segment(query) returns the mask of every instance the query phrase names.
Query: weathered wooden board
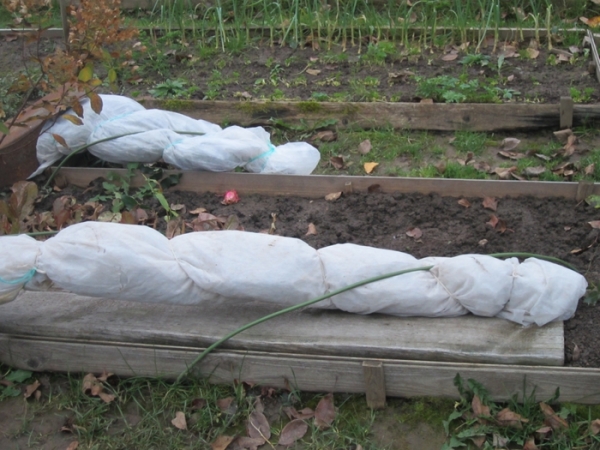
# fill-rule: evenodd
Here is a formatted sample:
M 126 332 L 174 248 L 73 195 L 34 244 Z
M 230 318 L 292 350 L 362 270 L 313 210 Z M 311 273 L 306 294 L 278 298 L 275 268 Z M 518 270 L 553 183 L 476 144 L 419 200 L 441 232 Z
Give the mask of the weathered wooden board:
M 365 316 L 335 311 L 309 309 L 304 311 L 291 313 L 252 328 L 226 342 L 223 347 L 227 349 L 302 354 L 440 361 L 499 363 L 509 364 L 563 365 L 564 339 L 562 321 L 542 327 L 523 327 L 505 320 L 470 316 L 443 319 L 425 318 L 403 318 L 380 315 Z M 205 347 L 244 324 L 283 308 L 262 302 L 243 303 L 233 300 L 196 306 L 136 303 L 92 298 L 57 292 L 24 292 L 16 301 L 0 306 L 0 333 L 39 339 L 61 339 L 72 342 L 99 341 L 151 345 L 171 345 L 187 347 Z
M 366 192 L 370 186 L 378 185 L 381 192 L 436 194 L 454 197 L 482 197 L 487 196 L 502 197 L 513 196 L 560 197 L 580 200 L 582 195 L 600 194 L 600 183 L 544 182 L 485 180 L 384 177 L 368 176 L 361 177 L 345 176 L 313 175 L 305 176 L 234 173 L 218 173 L 183 171 L 183 175 L 178 185 L 173 188 L 181 191 L 223 193 L 230 189 L 236 189 L 240 194 L 293 195 L 308 197 L 319 197 L 335 192 Z M 126 174 L 124 169 L 76 168 L 62 168 L 60 172 L 69 183 L 82 187 L 87 187 L 91 181 L 99 177 L 105 177 L 109 171 Z M 141 176 L 133 180 L 134 185 L 141 185 L 144 181 Z M 166 171 L 166 174 L 178 173 L 181 171 Z
M 513 394 L 530 395 L 534 390 L 538 399 L 548 399 L 560 386 L 561 400 L 589 404 L 600 403 L 599 369 L 566 368 L 433 362 L 423 362 L 383 359 L 383 364 L 387 395 L 400 397 L 429 396 L 459 397 L 452 380 L 458 372 L 464 379 L 472 378 L 484 384 L 495 400 L 508 400 Z M 202 350 L 182 347 L 101 342 L 79 342 L 34 339 L 0 334 L 0 360 L 14 367 L 42 371 L 101 372 L 105 370 L 124 376 L 159 376 L 175 379 Z M 292 387 L 305 391 L 364 392 L 366 387 L 362 363 L 366 361 L 377 362 L 371 358 L 359 358 L 245 351 L 223 350 L 210 355 L 192 372 L 197 376 L 208 377 L 211 382 L 232 384 L 235 380 L 249 381 L 262 385 L 286 388 Z
M 460 130 L 483 131 L 518 130 L 546 128 L 560 128 L 560 108 L 558 104 L 512 103 L 499 104 L 403 103 L 374 102 L 360 103 L 324 102 L 294 102 L 278 101 L 268 102 L 165 100 L 143 98 L 137 100 L 147 108 L 169 109 L 197 118 L 216 123 L 226 123 L 244 126 L 256 126 L 273 125 L 272 119 L 278 119 L 292 123 L 303 120 L 308 124 L 314 124 L 325 120 L 336 119 L 338 127 L 372 128 L 387 127 L 398 129 L 449 131 Z M 574 108 L 574 121 L 576 125 L 600 121 L 600 106 L 588 105 L 583 109 L 579 105 Z

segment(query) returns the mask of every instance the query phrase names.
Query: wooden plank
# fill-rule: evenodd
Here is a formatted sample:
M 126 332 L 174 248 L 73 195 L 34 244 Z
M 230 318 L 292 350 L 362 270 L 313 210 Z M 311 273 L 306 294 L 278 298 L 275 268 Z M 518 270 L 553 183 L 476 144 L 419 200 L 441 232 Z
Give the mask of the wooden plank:
M 549 399 L 560 386 L 561 400 L 586 404 L 600 404 L 599 369 L 567 368 L 547 368 L 490 364 L 441 363 L 390 360 L 383 361 L 387 395 L 401 397 L 428 396 L 459 397 L 452 381 L 458 372 L 464 380 L 472 378 L 484 384 L 494 400 L 507 400 L 514 395 L 530 395 L 535 387 L 536 399 Z M 57 340 L 37 340 L 0 334 L 0 361 L 17 368 L 40 371 L 101 372 L 105 370 L 121 376 L 161 376 L 172 380 L 191 363 L 201 349 L 154 345 L 150 346 L 95 342 L 64 342 Z M 303 391 L 340 392 L 364 392 L 363 358 L 265 353 L 226 350 L 211 354 L 193 371 L 193 375 L 207 377 L 213 383 L 232 383 L 240 380 L 281 388 L 292 386 Z
M 240 195 L 254 194 L 277 195 L 294 195 L 314 198 L 321 197 L 333 192 L 367 192 L 369 186 L 378 185 L 381 192 L 436 194 L 453 197 L 482 197 L 487 196 L 502 197 L 511 196 L 558 197 L 576 199 L 579 183 L 571 182 L 540 182 L 522 181 L 412 178 L 365 176 L 293 175 L 277 175 L 234 173 L 217 173 L 186 171 L 165 171 L 165 174 L 183 173 L 180 183 L 171 189 L 194 192 L 213 192 L 222 194 L 230 189 L 236 189 Z M 99 177 L 105 177 L 109 171 L 125 175 L 126 171 L 122 169 L 78 168 L 63 168 L 60 172 L 69 183 L 82 187 L 87 187 L 91 181 Z M 590 194 L 600 194 L 600 183 L 590 186 Z M 134 186 L 143 185 L 144 179 L 139 176 L 133 180 Z
M 404 318 L 381 315 L 366 316 L 335 311 L 309 309 L 288 314 L 250 329 L 225 343 L 224 348 L 243 350 L 358 357 L 515 364 L 562 365 L 564 356 L 564 339 L 562 322 L 556 322 L 543 327 L 524 327 L 502 319 L 468 316 L 453 318 Z M 17 300 L 0 306 L 0 329 L 2 333 L 42 339 L 53 338 L 76 341 L 107 341 L 154 345 L 175 345 L 189 347 L 207 346 L 240 326 L 283 308 L 262 302 L 242 303 L 232 300 L 209 303 L 199 306 L 136 303 L 93 298 L 58 292 L 24 292 Z
M 600 58 L 596 42 L 595 37 L 591 30 L 587 30 L 587 33 L 592 51 L 592 57 L 595 69 L 596 78 L 600 83 Z
M 560 128 L 563 129 L 571 128 L 573 125 L 573 113 L 574 103 L 572 98 L 568 96 L 564 96 L 560 98 Z
M 385 407 L 386 397 L 386 392 L 384 375 L 383 362 L 381 361 L 364 361 L 362 365 L 365 378 L 365 390 L 367 405 L 373 409 L 382 409 Z
M 324 120 L 337 119 L 337 127 L 342 128 L 347 127 L 372 128 L 389 127 L 401 129 L 449 131 L 460 130 L 483 131 L 518 130 L 546 128 L 557 128 L 559 124 L 559 104 L 514 103 L 496 104 L 413 103 L 359 102 L 344 103 L 340 102 L 299 102 L 279 101 L 267 102 L 172 100 L 162 100 L 150 98 L 140 98 L 139 102 L 149 109 L 154 108 L 177 111 L 198 119 L 202 119 L 217 123 L 237 124 L 243 126 L 259 126 L 272 125 L 272 118 L 293 123 L 303 120 L 308 124 L 316 124 Z M 595 107 L 593 118 L 588 110 L 588 120 L 600 120 L 600 107 Z

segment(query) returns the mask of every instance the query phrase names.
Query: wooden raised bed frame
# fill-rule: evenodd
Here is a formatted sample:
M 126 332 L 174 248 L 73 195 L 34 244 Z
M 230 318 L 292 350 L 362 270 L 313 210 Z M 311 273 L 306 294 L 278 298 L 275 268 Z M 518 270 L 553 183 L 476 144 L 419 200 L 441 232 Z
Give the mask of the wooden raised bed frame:
M 293 387 L 308 391 L 366 392 L 371 406 L 381 406 L 383 396 L 459 396 L 452 382 L 457 372 L 464 378 L 474 378 L 485 385 L 495 399 L 504 400 L 515 394 L 529 395 L 535 387 L 538 399 L 549 398 L 559 386 L 562 400 L 583 403 L 600 403 L 600 390 L 597 386 L 600 370 L 542 365 L 555 363 L 534 358 L 545 352 L 555 352 L 552 342 L 562 338 L 562 323 L 541 329 L 525 329 L 493 319 L 466 317 L 454 319 L 406 319 L 381 316 L 343 316 L 353 342 L 335 330 L 324 340 L 315 335 L 319 323 L 314 314 L 329 321 L 323 328 L 330 329 L 340 312 L 303 312 L 241 335 L 208 357 L 193 373 L 219 383 L 230 383 L 237 379 L 279 387 Z M 15 367 L 33 370 L 86 371 L 100 372 L 106 370 L 122 375 L 175 377 L 212 341 L 264 311 L 265 305 L 252 305 L 242 319 L 234 314 L 223 314 L 227 305 L 215 305 L 205 311 L 204 330 L 200 309 L 194 314 L 187 307 L 135 304 L 52 293 L 27 293 L 18 300 L 0 307 L 0 360 Z M 363 191 L 373 184 L 379 184 L 382 191 L 432 193 L 454 196 L 513 196 L 562 197 L 576 199 L 600 191 L 599 184 L 473 180 L 413 179 L 377 177 L 295 176 L 199 173 L 185 172 L 177 190 L 222 192 L 226 189 L 237 189 L 241 194 L 260 193 L 317 197 L 336 191 Z M 62 169 L 62 173 L 70 183 L 83 186 L 108 171 L 101 169 Z M 500 333 L 488 336 L 493 350 L 477 356 L 479 349 L 460 343 L 460 335 L 468 330 L 477 339 L 495 328 Z M 419 327 L 430 340 L 410 348 L 405 345 Z M 534 343 L 525 353 L 509 349 L 513 340 Z M 536 334 L 543 329 L 546 337 Z M 214 321 L 220 315 L 222 323 Z M 305 335 L 298 331 L 307 328 Z

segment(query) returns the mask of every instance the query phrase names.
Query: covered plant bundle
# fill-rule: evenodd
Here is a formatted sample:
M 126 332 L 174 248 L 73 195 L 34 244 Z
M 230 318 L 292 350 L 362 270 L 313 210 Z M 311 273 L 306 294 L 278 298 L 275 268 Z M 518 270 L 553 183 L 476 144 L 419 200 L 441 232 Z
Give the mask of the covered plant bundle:
M 313 306 L 362 314 L 379 313 L 402 316 L 453 317 L 469 313 L 489 317 L 501 317 L 525 325 L 536 324 L 540 326 L 555 320 L 566 320 L 574 314 L 579 298 L 584 294 L 587 284 L 583 276 L 567 268 L 532 257 L 521 263 L 515 258 L 500 260 L 490 256 L 473 254 L 453 257 L 432 257 L 419 260 L 405 253 L 350 244 L 339 244 L 315 250 L 302 240 L 272 235 L 237 231 L 196 232 L 177 236 L 170 240 L 150 227 L 98 222 L 85 222 L 68 227 L 43 243 L 24 235 L 0 237 L 0 301 L 12 301 L 21 289 L 40 289 L 57 288 L 82 295 L 124 300 L 200 306 L 226 298 L 248 301 L 266 301 L 285 307 L 303 302 L 362 280 L 391 272 L 432 265 L 430 270 L 410 273 L 363 286 L 333 297 Z

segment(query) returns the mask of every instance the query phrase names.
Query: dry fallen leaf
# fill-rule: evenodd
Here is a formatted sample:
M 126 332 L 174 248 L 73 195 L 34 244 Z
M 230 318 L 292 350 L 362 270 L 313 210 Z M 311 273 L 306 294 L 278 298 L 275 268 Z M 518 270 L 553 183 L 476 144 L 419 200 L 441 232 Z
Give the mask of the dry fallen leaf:
M 490 217 L 490 220 L 485 224 L 492 226 L 490 227 L 495 228 L 497 225 L 499 221 L 498 217 L 494 214 L 493 213 Z
M 519 145 L 521 141 L 519 139 L 515 138 L 505 138 L 501 143 L 501 148 L 506 151 L 510 151 L 514 149 Z
M 540 407 L 545 417 L 545 423 L 550 426 L 553 430 L 557 430 L 561 429 L 568 428 L 568 422 L 562 418 L 558 416 L 550 406 L 543 402 L 540 402 Z
M 596 229 L 600 228 L 600 220 L 595 220 L 597 221 L 591 221 L 587 223 L 593 228 Z
M 495 198 L 491 197 L 484 197 L 482 204 L 483 207 L 490 210 L 495 211 L 497 210 L 497 201 Z
M 540 54 L 539 50 L 532 48 L 527 48 L 526 51 L 528 58 L 532 59 L 536 59 L 539 55 Z
M 538 166 L 534 167 L 528 167 L 524 169 L 523 174 L 526 176 L 535 176 L 533 177 L 539 176 L 544 173 L 546 172 L 546 168 L 542 166 Z
M 315 418 L 314 422 L 317 427 L 321 429 L 329 428 L 333 422 L 335 418 L 336 414 L 334 404 L 333 394 L 329 393 L 320 400 L 315 410 Z
M 333 131 L 329 130 L 326 130 L 318 132 L 309 139 L 312 141 L 319 140 L 323 142 L 332 142 L 336 140 L 337 140 L 337 133 Z
M 371 151 L 372 147 L 370 140 L 367 139 L 367 140 L 362 141 L 359 145 L 358 149 L 359 153 L 363 154 L 364 155 L 368 154 Z
M 217 437 L 215 441 L 211 444 L 211 450 L 225 450 L 229 445 L 235 438 L 235 436 L 230 436 L 222 435 Z
M 419 228 L 415 227 L 411 227 L 406 233 L 406 235 L 415 239 L 420 239 L 422 236 L 422 232 Z
M 187 425 L 184 413 L 180 411 L 176 412 L 175 418 L 171 421 L 171 422 L 175 427 L 181 430 L 187 430 Z
M 340 192 L 338 192 L 330 193 L 325 196 L 325 200 L 328 201 L 334 201 L 340 198 L 342 194 L 341 190 Z
M 331 157 L 329 161 L 334 168 L 338 170 L 343 170 L 345 167 L 345 165 L 343 157 L 339 156 L 333 156 L 335 157 Z
M 501 179 L 508 179 L 511 175 L 515 171 L 517 170 L 517 166 L 513 166 L 509 168 L 496 168 L 491 172 L 496 174 Z
M 313 223 L 309 223 L 308 226 L 308 230 L 305 236 L 313 235 L 317 235 L 317 232 L 316 227 Z
M 373 162 L 368 162 L 364 163 L 364 169 L 367 174 L 368 174 L 372 173 L 375 168 L 379 165 L 379 163 Z
M 526 155 L 519 153 L 510 151 L 506 151 L 502 150 L 497 152 L 499 155 L 512 160 L 516 160 L 524 158 Z
M 265 444 L 266 440 L 262 438 L 255 438 L 240 436 L 235 440 L 233 444 L 234 448 L 238 449 L 249 450 L 258 450 L 258 446 L 259 447 Z
M 217 400 L 216 403 L 218 408 L 223 412 L 227 414 L 233 414 L 237 411 L 237 407 L 236 403 L 233 402 L 233 397 L 228 397 L 226 398 Z
M 535 443 L 535 439 L 532 437 L 530 438 L 528 438 L 523 447 L 523 450 L 538 450 L 538 448 Z
M 472 406 L 473 412 L 479 423 L 484 424 L 488 421 L 484 419 L 490 416 L 490 410 L 489 406 L 483 405 L 480 398 L 476 395 L 474 395 L 471 406 Z
M 572 361 L 577 361 L 580 359 L 581 355 L 581 348 L 576 344 L 575 343 L 572 354 Z
M 529 421 L 518 414 L 512 411 L 508 408 L 505 408 L 496 414 L 496 419 L 500 426 L 506 426 L 515 428 L 522 429 L 522 423 L 528 423 Z
M 204 208 L 200 208 L 200 207 L 189 212 L 190 214 L 194 214 L 194 215 L 207 212 L 208 211 Z
M 590 432 L 594 435 L 598 435 L 596 434 L 600 433 L 600 419 L 596 419 L 590 423 Z
M 443 56 L 440 58 L 444 61 L 452 61 L 457 59 L 458 57 L 458 53 L 456 52 L 452 52 L 454 53 L 450 53 Z
M 249 437 L 254 438 L 261 438 L 268 442 L 271 436 L 270 426 L 268 421 L 264 414 L 255 410 L 253 410 L 248 419 L 247 426 L 247 433 Z
M 595 164 L 593 163 L 584 168 L 584 174 L 587 175 L 593 175 L 595 171 Z
M 305 435 L 308 430 L 308 426 L 304 420 L 299 419 L 295 419 L 290 422 L 282 429 L 278 443 L 279 445 L 288 446 L 292 445 L 294 442 L 300 439 Z
M 458 200 L 458 204 L 466 208 L 468 208 L 472 205 L 471 204 L 467 199 L 463 198 L 459 199 L 461 200 Z
M 290 419 L 309 419 L 313 417 L 314 417 L 314 412 L 313 410 L 309 408 L 305 408 L 299 411 L 298 411 L 293 407 L 284 407 L 283 410 Z
M 70 443 L 66 449 L 67 450 L 76 450 L 78 448 L 79 444 L 79 442 L 78 441 L 74 441 Z
M 487 239 L 481 239 L 478 243 L 479 246 L 484 247 L 487 245 L 488 241 Z
M 315 76 L 320 74 L 321 72 L 321 70 L 315 69 L 307 69 L 306 72 L 307 73 L 310 75 Z
M 37 391 L 41 384 L 38 380 L 36 380 L 31 384 L 26 386 L 25 392 L 24 394 L 24 398 L 28 398 L 35 392 L 39 392 Z

